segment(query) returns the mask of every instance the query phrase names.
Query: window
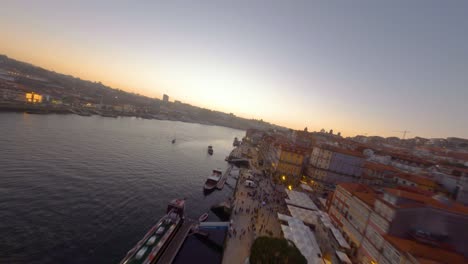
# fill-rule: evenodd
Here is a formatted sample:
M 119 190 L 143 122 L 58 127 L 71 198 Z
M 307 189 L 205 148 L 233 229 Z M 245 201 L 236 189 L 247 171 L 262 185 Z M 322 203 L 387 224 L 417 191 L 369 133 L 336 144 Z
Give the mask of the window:
M 400 263 L 400 259 L 401 259 L 400 253 L 396 250 L 387 242 L 386 242 L 384 246 L 383 254 L 385 258 L 387 258 L 392 263 Z

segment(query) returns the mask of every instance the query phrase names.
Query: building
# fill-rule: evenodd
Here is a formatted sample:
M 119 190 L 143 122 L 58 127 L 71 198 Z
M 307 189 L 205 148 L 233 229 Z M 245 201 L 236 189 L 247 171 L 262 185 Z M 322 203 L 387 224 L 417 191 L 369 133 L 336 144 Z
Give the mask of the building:
M 461 177 L 460 175 L 460 179 L 457 185 L 455 193 L 455 199 L 459 202 L 463 204 L 468 205 L 468 172 L 465 172 Z
M 365 159 L 364 155 L 360 152 L 329 145 L 323 145 L 321 146 L 317 146 L 313 148 L 307 168 L 307 177 L 315 184 L 317 188 L 322 188 L 322 185 L 333 185 L 340 182 L 357 182 L 361 176 Z
M 135 113 L 136 111 L 136 107 L 134 105 L 128 104 L 124 104 L 122 108 L 123 112 L 126 113 Z
M 365 234 L 366 227 L 368 223 L 377 194 L 373 189 L 363 184 L 351 183 L 344 183 L 337 186 L 336 190 L 333 195 L 329 200 L 329 215 L 334 224 L 340 228 L 351 247 L 350 254 L 351 258 L 356 258 L 359 247 L 360 247 Z
M 380 262 L 385 263 L 396 263 L 392 258 L 400 259 L 400 263 L 404 256 L 400 252 L 394 256 L 387 256 L 382 253 L 388 250 L 388 236 L 392 236 L 413 241 L 421 246 L 426 246 L 442 248 L 452 252 L 468 256 L 468 246 L 465 242 L 468 235 L 468 231 L 465 226 L 468 220 L 468 208 L 464 207 L 459 204 L 446 201 L 442 201 L 417 193 L 395 189 L 385 189 L 383 195 L 376 199 L 369 223 L 366 228 L 366 234 L 360 252 L 364 263 Z M 428 259 L 432 256 L 426 256 Z M 432 259 L 439 261 L 439 259 Z
M 417 187 L 424 190 L 431 191 L 435 191 L 438 187 L 437 183 L 433 180 L 422 176 L 406 173 L 399 173 L 394 175 L 395 182 L 400 185 L 404 185 L 408 186 Z
M 408 239 L 404 239 L 389 235 L 384 235 L 383 249 L 381 255 L 379 263 L 385 264 L 400 263 L 412 263 L 416 264 L 435 263 L 466 263 L 466 259 L 461 255 L 454 252 L 431 246 Z
M 419 158 L 415 156 L 403 153 L 390 153 L 391 158 L 390 163 L 389 165 L 393 166 L 401 170 L 406 171 L 412 173 L 419 173 L 435 164 L 431 162 L 424 159 Z
M 165 94 L 163 94 L 163 102 L 165 102 L 165 103 L 169 102 L 169 96 Z
M 260 143 L 265 133 L 264 131 L 256 129 L 247 129 L 246 133 L 245 140 L 255 146 L 258 146 Z
M 401 171 L 391 166 L 376 162 L 366 161 L 363 165 L 363 171 L 360 183 L 371 185 L 375 185 L 380 186 L 393 183 L 394 181 L 394 175 L 401 172 Z
M 411 186 L 400 189 L 385 188 L 382 193 L 377 193 L 365 185 L 347 183 L 338 185 L 334 194 L 327 202 L 330 217 L 334 224 L 344 233 L 346 238 L 351 245 L 351 256 L 360 263 L 464 263 L 458 261 L 468 255 L 468 246 L 465 242 L 468 235 L 468 231 L 465 226 L 468 220 L 468 207 L 442 198 L 437 196 L 431 197 L 429 192 L 423 191 L 410 191 Z M 440 250 L 437 256 L 432 254 L 431 248 Z M 445 260 L 438 255 L 448 257 Z M 423 262 L 429 260 L 434 262 Z
M 313 135 L 307 131 L 307 128 L 303 130 L 305 131 L 292 131 L 291 136 L 291 141 L 296 145 L 306 148 L 310 148 L 313 146 L 314 142 Z
M 26 102 L 31 103 L 42 103 L 42 96 L 39 94 L 32 92 L 30 92 L 25 94 Z
M 273 166 L 274 172 L 276 176 L 280 176 L 281 180 L 291 183 L 298 183 L 302 176 L 304 162 L 307 154 L 309 150 L 298 146 L 291 145 L 277 144 L 275 145 Z

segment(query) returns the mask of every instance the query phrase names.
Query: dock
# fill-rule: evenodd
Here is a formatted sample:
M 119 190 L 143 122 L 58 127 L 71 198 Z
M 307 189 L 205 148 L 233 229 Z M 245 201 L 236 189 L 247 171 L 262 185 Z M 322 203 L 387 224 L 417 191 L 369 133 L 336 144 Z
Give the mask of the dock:
M 170 243 L 164 251 L 163 253 L 156 263 L 164 264 L 171 263 L 172 263 L 174 259 L 179 251 L 187 236 L 193 226 L 196 222 L 195 220 L 185 218 L 184 223 L 183 223 L 179 230 L 170 242 Z
M 230 173 L 232 169 L 232 165 L 230 166 L 229 166 L 222 176 L 218 183 L 217 182 L 216 188 L 220 190 L 223 189 L 224 186 L 229 174 L 230 174 Z

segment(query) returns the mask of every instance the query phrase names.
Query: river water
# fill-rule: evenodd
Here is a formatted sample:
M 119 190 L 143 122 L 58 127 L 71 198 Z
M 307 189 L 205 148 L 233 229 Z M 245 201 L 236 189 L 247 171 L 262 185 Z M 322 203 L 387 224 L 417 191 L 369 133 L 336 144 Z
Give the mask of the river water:
M 0 263 L 118 263 L 128 251 L 164 213 L 168 201 L 173 198 L 187 197 L 186 215 L 195 218 L 209 210 L 210 205 L 224 200 L 232 194 L 233 181 L 221 191 L 215 191 L 205 197 L 202 188 L 204 181 L 213 168 L 225 169 L 227 165 L 224 159 L 232 149 L 233 137 L 243 137 L 243 131 L 220 127 L 169 121 L 147 120 L 128 117 L 124 118 L 84 117 L 73 115 L 33 115 L 24 113 L 0 113 Z M 213 145 L 214 156 L 207 155 L 207 145 Z M 174 136 L 177 140 L 175 144 L 170 144 Z M 211 214 L 209 220 L 217 220 Z

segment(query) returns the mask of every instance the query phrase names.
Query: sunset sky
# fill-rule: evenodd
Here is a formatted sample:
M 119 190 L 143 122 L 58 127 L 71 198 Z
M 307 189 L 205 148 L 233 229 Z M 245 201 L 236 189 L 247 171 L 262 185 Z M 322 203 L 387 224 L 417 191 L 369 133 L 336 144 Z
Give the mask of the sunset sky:
M 451 136 L 468 137 L 468 1 L 269 1 L 95 1 L 7 1 L 2 1 L 0 12 L 0 53 L 19 60 L 26 61 L 45 68 L 153 97 L 161 97 L 164 92 L 173 99 L 250 118 L 257 118 L 297 129 L 308 126 L 310 130 L 333 129 L 349 136 L 360 134 L 391 136 L 401 136 L 398 130 L 411 130 L 409 136 L 442 137 Z

